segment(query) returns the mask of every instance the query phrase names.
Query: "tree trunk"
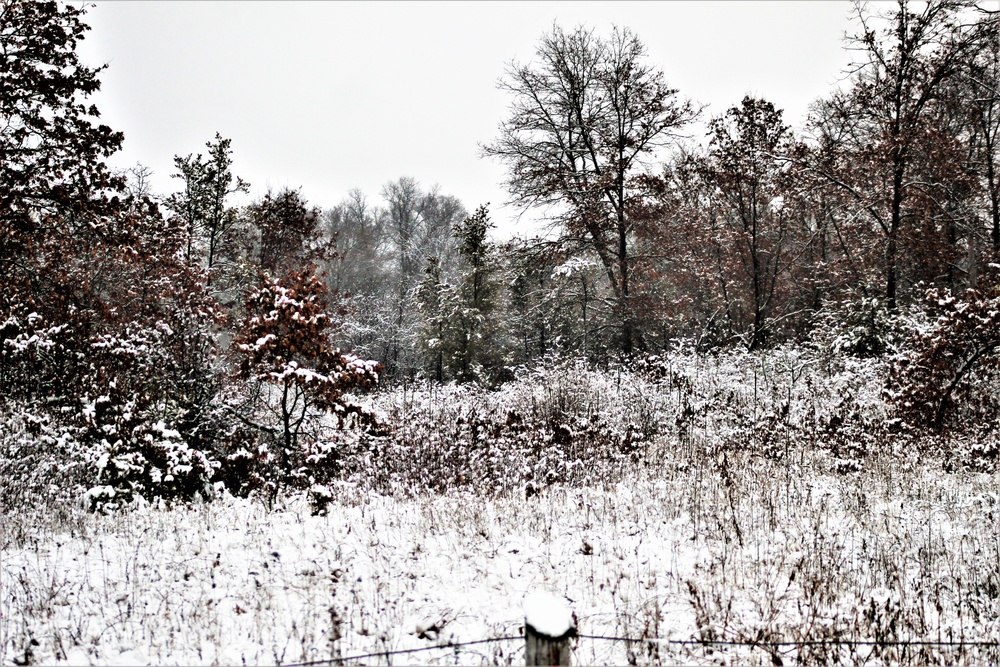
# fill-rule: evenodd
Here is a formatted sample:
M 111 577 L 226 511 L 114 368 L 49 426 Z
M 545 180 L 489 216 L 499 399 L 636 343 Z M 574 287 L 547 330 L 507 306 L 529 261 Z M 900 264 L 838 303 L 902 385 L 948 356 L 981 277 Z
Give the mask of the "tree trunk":
M 289 385 L 287 379 L 283 386 L 283 390 L 281 406 L 282 410 L 283 444 L 280 459 L 282 470 L 282 474 L 288 474 L 290 465 L 289 457 L 292 447 L 291 408 L 288 404 L 289 390 Z
M 212 279 L 212 271 L 214 260 L 216 241 L 216 237 L 214 231 L 210 234 L 209 243 L 209 250 L 207 272 L 206 287 L 211 287 Z
M 994 257 L 1000 256 L 1000 187 L 998 187 L 992 151 L 992 142 L 988 140 L 987 145 L 988 154 L 987 159 L 987 174 L 988 190 L 990 198 L 990 206 L 992 226 L 991 233 L 991 237 Z
M 894 173 L 891 206 L 891 213 L 885 251 L 886 298 L 887 306 L 890 311 L 895 311 L 897 307 L 897 280 L 898 232 L 901 226 L 903 191 L 903 181 L 905 169 L 905 164 L 900 153 L 900 149 L 897 145 L 893 150 Z
M 618 220 L 618 259 L 621 293 L 622 335 L 623 333 L 622 352 L 626 358 L 631 358 L 634 352 L 636 332 L 630 300 L 630 273 L 628 263 L 627 233 L 624 218 L 624 213 L 619 207 Z
M 753 294 L 754 304 L 754 319 L 751 337 L 748 347 L 748 351 L 752 352 L 756 350 L 761 343 L 764 322 L 762 276 L 762 271 L 760 257 L 760 249 L 758 245 L 758 214 L 756 208 L 756 187 L 753 187 L 751 192 L 750 233 L 749 249 L 751 257 Z

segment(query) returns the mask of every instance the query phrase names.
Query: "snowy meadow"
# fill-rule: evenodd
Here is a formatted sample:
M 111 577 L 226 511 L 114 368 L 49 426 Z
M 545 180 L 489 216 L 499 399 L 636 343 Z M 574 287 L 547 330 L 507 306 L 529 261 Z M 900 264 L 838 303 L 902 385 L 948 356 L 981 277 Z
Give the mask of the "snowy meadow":
M 1000 660 L 997 647 L 976 645 L 1000 634 L 1000 512 L 990 436 L 967 440 L 919 437 L 895 430 L 880 398 L 884 362 L 828 359 L 794 349 L 760 355 L 733 353 L 705 357 L 684 350 L 623 369 L 599 370 L 568 360 L 519 371 L 515 380 L 495 389 L 416 383 L 368 395 L 367 407 L 393 426 L 375 436 L 329 423 L 315 447 L 325 456 L 337 451 L 337 473 L 305 493 L 280 496 L 271 507 L 259 497 L 237 498 L 220 489 L 212 501 L 166 505 L 133 501 L 133 506 L 89 513 L 71 504 L 6 507 L 0 537 L 0 660 L 4 664 L 330 664 L 359 655 L 345 664 L 524 664 L 523 598 L 538 589 L 564 596 L 577 618 L 574 663 L 684 664 L 980 664 Z M 454 645 L 492 638 L 506 639 L 464 647 Z

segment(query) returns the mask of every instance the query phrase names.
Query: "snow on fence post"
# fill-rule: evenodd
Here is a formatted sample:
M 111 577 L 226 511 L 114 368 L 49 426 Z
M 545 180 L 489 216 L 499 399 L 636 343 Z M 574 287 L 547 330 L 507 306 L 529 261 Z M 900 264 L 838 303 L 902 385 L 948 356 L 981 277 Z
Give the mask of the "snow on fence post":
M 559 597 L 545 591 L 538 590 L 531 593 L 524 599 L 525 623 L 524 634 L 526 642 L 526 666 L 570 666 L 570 639 L 576 635 L 575 617 L 563 598 Z

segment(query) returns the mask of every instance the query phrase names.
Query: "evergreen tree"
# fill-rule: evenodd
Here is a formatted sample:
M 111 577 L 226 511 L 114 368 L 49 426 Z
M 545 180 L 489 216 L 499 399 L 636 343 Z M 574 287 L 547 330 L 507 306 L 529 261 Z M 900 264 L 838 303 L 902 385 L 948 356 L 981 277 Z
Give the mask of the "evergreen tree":
M 461 272 L 454 286 L 444 281 L 439 261 L 435 258 L 429 259 L 424 280 L 420 285 L 417 294 L 423 317 L 420 335 L 421 343 L 435 377 L 443 380 L 445 373 L 461 382 L 484 380 L 503 363 L 501 286 L 499 282 L 500 266 L 495 247 L 487 237 L 492 226 L 486 206 L 482 207 L 453 227 L 453 233 L 461 263 Z

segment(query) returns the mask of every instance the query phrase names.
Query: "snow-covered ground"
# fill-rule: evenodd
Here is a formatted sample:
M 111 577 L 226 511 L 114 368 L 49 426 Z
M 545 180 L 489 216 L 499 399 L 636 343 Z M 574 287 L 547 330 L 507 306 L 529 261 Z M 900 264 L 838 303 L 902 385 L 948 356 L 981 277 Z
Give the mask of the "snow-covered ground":
M 818 637 L 868 639 L 998 639 L 1000 552 L 995 479 L 987 475 L 895 474 L 890 467 L 851 478 L 773 474 L 750 463 L 729 486 L 709 477 L 691 479 L 674 471 L 643 475 L 608 488 L 554 488 L 533 497 L 484 500 L 469 492 L 402 499 L 341 493 L 326 516 L 311 516 L 303 497 L 269 513 L 260 503 L 227 497 L 200 507 L 143 508 L 127 514 L 82 517 L 71 532 L 43 530 L 21 544 L 5 546 L 0 567 L 0 653 L 3 663 L 142 664 L 287 664 L 520 634 L 526 595 L 540 589 L 569 598 L 581 634 L 641 637 L 792 640 Z M 763 649 L 651 646 L 577 639 L 573 658 L 579 663 L 771 661 Z M 363 663 L 523 663 L 523 641 L 513 640 L 455 650 L 447 648 Z M 864 662 L 872 648 L 836 653 L 843 660 Z M 957 657 L 948 649 L 925 649 L 924 657 Z M 997 654 L 974 653 L 975 662 Z
M 143 505 L 105 515 L 72 508 L 5 507 L 0 527 L 0 664 L 293 664 L 379 653 L 347 664 L 524 664 L 522 629 L 540 590 L 568 603 L 580 637 L 571 641 L 577 664 L 944 663 L 997 664 L 1000 653 L 995 647 L 899 646 L 904 641 L 1000 641 L 1000 503 L 996 475 L 865 435 L 879 417 L 878 380 L 869 366 L 819 374 L 793 356 L 782 360 L 676 360 L 643 376 L 545 368 L 499 393 L 454 388 L 387 392 L 372 399 L 385 418 L 407 424 L 395 443 L 360 450 L 342 482 L 332 484 L 325 515 L 314 516 L 306 494 L 284 496 L 271 511 L 262 502 L 223 495 L 208 504 Z M 727 642 L 787 642 L 778 648 L 598 640 L 592 636 Z M 586 463 L 594 447 L 623 447 L 622 454 Z M 367 482 L 359 460 L 391 469 Z M 863 640 L 883 645 L 815 644 L 816 640 Z M 500 475 L 514 465 L 508 480 L 481 479 L 464 474 Z M 455 649 L 454 644 L 500 637 L 512 638 Z M 391 652 L 443 646 L 396 656 Z

